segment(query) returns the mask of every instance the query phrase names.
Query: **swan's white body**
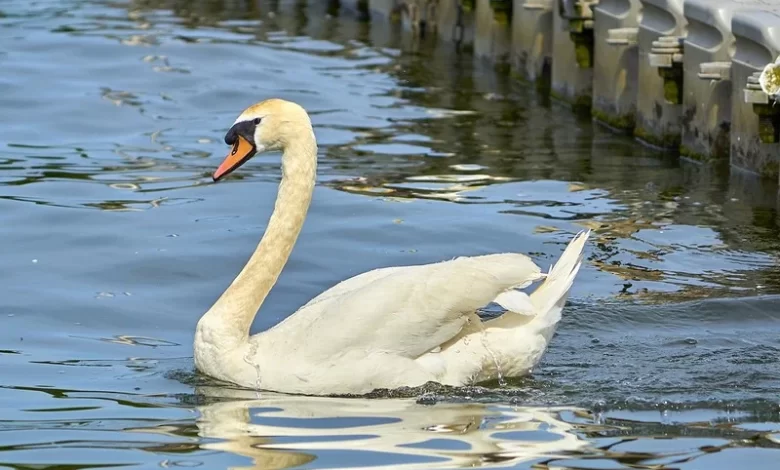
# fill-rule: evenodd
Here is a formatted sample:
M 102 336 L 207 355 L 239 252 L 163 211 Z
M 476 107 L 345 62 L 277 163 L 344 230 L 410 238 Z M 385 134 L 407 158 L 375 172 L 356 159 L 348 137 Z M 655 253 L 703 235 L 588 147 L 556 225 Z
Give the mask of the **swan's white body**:
M 346 280 L 317 296 L 288 318 L 267 331 L 250 337 L 248 333 L 251 322 L 288 258 L 304 220 L 312 194 L 316 170 L 316 146 L 308 117 L 299 105 L 271 99 L 246 110 L 237 120 L 235 127 L 262 116 L 253 136 L 258 148 L 283 148 L 282 179 L 275 209 L 259 247 L 232 284 L 198 323 L 194 346 L 196 367 L 212 377 L 247 387 L 284 392 L 316 395 L 370 392 L 375 389 L 422 385 L 429 380 L 450 385 L 464 385 L 491 379 L 525 375 L 539 362 L 554 332 L 573 281 L 579 269 L 588 232 L 578 233 L 546 276 L 526 255 L 510 253 L 458 258 L 433 264 L 376 269 Z M 509 311 L 498 318 L 483 323 L 475 312 L 493 301 Z M 529 296 L 517 290 L 545 277 L 544 282 Z

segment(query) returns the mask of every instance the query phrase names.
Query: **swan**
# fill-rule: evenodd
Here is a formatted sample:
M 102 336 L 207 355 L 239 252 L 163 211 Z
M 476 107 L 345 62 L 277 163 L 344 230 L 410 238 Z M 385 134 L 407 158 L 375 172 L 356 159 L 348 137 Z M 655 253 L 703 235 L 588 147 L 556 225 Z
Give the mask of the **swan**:
M 310 119 L 304 108 L 293 102 L 270 98 L 244 109 L 227 133 L 224 141 L 233 148 L 212 175 L 216 183 L 261 151 L 282 150 L 281 179 L 274 208 L 261 241 L 239 274 L 197 323 L 194 339 L 194 363 L 202 374 L 244 387 L 284 393 L 310 395 L 364 394 L 379 388 L 395 389 L 404 386 L 420 386 L 430 381 L 456 386 L 528 374 L 539 361 L 553 335 L 572 284 L 582 262 L 584 247 L 591 231 L 580 231 L 569 243 L 556 263 L 546 275 L 530 258 L 522 254 L 507 253 L 465 257 L 429 264 L 380 268 L 352 277 L 321 293 L 284 320 L 263 333 L 248 335 L 254 318 L 285 265 L 303 225 L 312 197 L 316 179 L 317 145 Z M 476 311 L 493 301 L 508 311 L 496 318 L 482 322 Z M 544 279 L 531 295 L 518 290 Z

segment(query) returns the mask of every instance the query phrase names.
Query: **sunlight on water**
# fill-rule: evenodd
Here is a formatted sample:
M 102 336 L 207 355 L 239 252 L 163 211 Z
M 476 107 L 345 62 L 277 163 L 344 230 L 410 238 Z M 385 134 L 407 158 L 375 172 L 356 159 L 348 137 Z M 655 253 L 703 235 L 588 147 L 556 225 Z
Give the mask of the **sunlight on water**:
M 775 469 L 780 450 L 780 374 L 780 291 L 777 190 L 773 184 L 669 159 L 574 117 L 567 109 L 541 101 L 529 88 L 475 64 L 472 55 L 413 41 L 385 18 L 367 20 L 355 2 L 286 0 L 275 2 L 65 0 L 36 2 L 0 2 L 0 191 L 4 270 L 0 276 L 0 467 L 7 468 L 402 468 Z M 423 263 L 488 252 L 523 251 L 546 269 L 577 230 L 592 228 L 594 237 L 556 335 L 540 367 L 530 375 L 460 389 L 431 384 L 413 389 L 379 390 L 366 397 L 305 398 L 241 390 L 192 374 L 192 336 L 197 320 L 241 268 L 265 226 L 279 179 L 279 155 L 261 155 L 217 186 L 209 176 L 226 152 L 223 135 L 241 108 L 270 95 L 299 101 L 310 111 L 320 147 L 318 184 L 306 226 L 291 258 L 251 331 L 267 329 L 323 290 L 354 274 L 382 266 Z

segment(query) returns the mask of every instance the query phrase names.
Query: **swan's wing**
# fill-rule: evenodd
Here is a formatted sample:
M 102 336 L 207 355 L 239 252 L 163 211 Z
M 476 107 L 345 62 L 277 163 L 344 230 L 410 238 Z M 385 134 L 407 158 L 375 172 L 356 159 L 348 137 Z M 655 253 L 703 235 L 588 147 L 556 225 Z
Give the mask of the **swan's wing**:
M 468 321 L 470 314 L 494 300 L 503 292 L 514 287 L 523 286 L 542 277 L 540 270 L 528 257 L 520 254 L 496 254 L 483 256 L 458 258 L 453 260 L 434 264 L 389 268 L 369 272 L 348 280 L 323 293 L 275 328 L 277 333 L 294 337 L 297 344 L 305 344 L 305 353 L 318 358 L 328 357 L 358 350 L 367 353 L 385 353 L 416 358 L 456 336 Z
M 320 302 L 338 297 L 360 288 L 399 270 L 407 268 L 403 266 L 399 267 L 391 267 L 381 268 L 366 272 L 340 282 L 320 294 L 312 299 L 301 308 L 304 309 Z

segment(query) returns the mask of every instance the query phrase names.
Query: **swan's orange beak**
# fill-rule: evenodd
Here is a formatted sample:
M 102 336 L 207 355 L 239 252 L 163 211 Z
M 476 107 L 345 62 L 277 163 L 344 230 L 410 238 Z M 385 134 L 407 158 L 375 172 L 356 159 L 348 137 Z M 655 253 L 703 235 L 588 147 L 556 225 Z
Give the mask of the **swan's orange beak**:
M 244 138 L 239 135 L 230 152 L 213 174 L 213 180 L 216 182 L 239 167 L 256 154 L 256 148 Z

